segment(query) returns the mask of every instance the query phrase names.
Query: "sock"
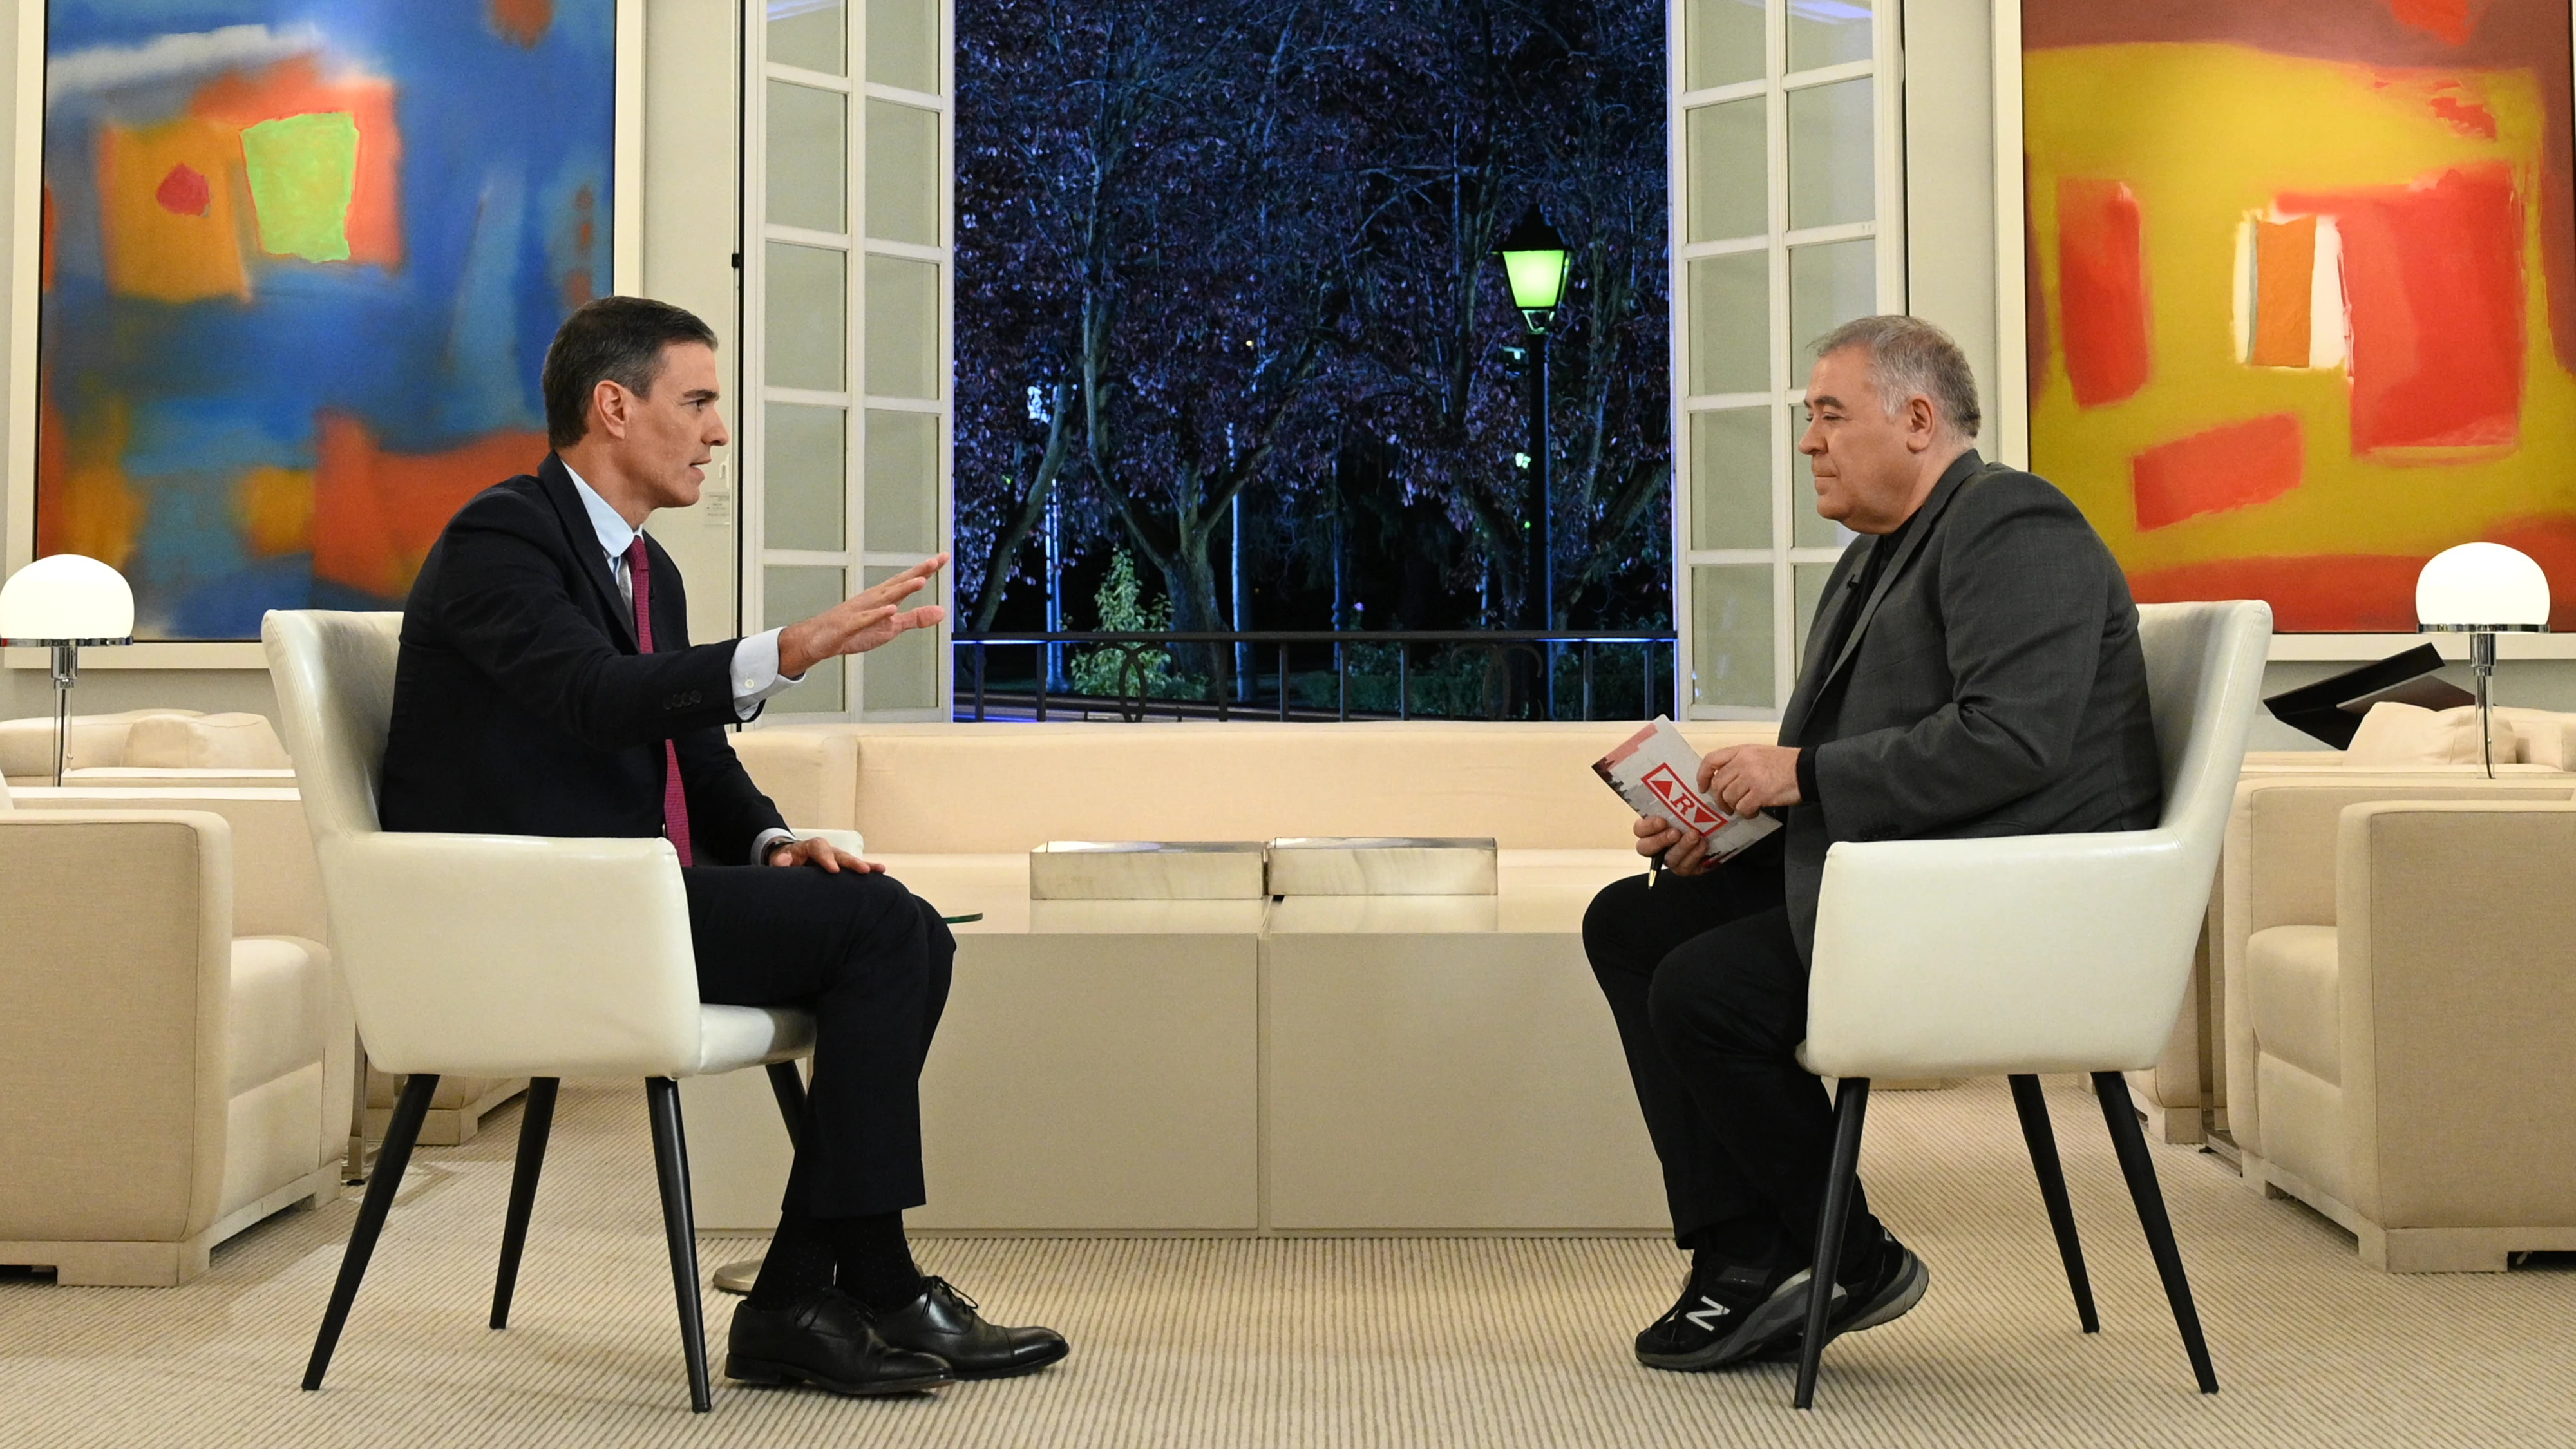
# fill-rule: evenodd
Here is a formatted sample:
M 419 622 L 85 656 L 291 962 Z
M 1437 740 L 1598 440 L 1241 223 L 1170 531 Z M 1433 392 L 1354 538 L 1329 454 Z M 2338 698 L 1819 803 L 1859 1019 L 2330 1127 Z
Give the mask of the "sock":
M 1694 1276 L 1715 1274 L 1730 1266 L 1767 1267 L 1779 1253 L 1783 1243 L 1777 1227 L 1766 1215 L 1756 1213 L 1705 1225 L 1685 1236 L 1694 1254 Z
M 833 1285 L 836 1256 L 833 1242 L 820 1221 L 803 1213 L 784 1213 L 748 1299 L 752 1306 L 766 1310 L 793 1306 Z
M 924 1283 L 911 1255 L 899 1211 L 857 1217 L 832 1219 L 823 1222 L 838 1261 L 838 1286 L 875 1312 L 888 1312 L 904 1307 L 925 1292 Z

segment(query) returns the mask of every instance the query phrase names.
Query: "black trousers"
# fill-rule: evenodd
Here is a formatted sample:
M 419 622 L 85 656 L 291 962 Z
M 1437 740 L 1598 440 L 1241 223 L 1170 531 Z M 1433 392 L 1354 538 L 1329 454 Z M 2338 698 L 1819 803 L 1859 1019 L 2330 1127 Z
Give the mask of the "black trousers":
M 1703 876 L 1666 876 L 1649 889 L 1641 871 L 1602 889 L 1588 909 L 1583 928 L 1586 953 L 1612 1010 L 1648 1129 L 1662 1165 L 1677 1241 L 1688 1247 L 1704 1234 L 1739 1259 L 1764 1251 L 1811 1256 L 1831 1154 L 1834 1121 L 1827 1091 L 1794 1057 L 1806 1029 L 1808 971 L 1787 922 L 1777 836 Z M 1878 1240 L 1865 1200 L 1857 1199 L 1849 1241 L 1855 1260 Z
M 816 1013 L 818 1029 L 802 1142 L 789 1182 L 785 1208 L 829 1219 L 895 1212 L 924 1203 L 918 1078 L 949 993 L 955 942 L 936 909 L 887 875 L 747 865 L 683 868 L 702 1000 L 712 1004 L 807 1007 Z

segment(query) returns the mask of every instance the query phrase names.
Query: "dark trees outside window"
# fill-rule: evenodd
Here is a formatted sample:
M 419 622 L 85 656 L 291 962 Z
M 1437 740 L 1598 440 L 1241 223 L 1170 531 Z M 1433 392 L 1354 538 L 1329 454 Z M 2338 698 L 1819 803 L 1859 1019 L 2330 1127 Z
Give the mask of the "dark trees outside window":
M 961 635 L 1044 627 L 1049 523 L 1057 538 L 1064 628 L 1100 628 L 1094 593 L 1121 551 L 1174 630 L 1511 628 L 1526 621 L 1523 531 L 1530 521 L 1528 338 L 1493 248 L 1522 210 L 1540 204 L 1573 249 L 1568 292 L 1555 317 L 1551 380 L 1558 628 L 1669 628 L 1669 406 L 1664 5 L 1642 0 L 958 0 L 956 561 Z

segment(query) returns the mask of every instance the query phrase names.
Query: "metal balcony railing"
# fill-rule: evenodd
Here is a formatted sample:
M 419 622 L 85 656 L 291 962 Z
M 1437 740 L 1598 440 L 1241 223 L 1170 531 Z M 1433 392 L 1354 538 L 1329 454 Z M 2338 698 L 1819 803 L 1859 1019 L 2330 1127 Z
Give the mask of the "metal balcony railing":
M 956 719 L 1145 718 L 1319 720 L 1389 719 L 1643 719 L 1671 711 L 1678 645 L 1671 631 L 1218 631 L 1013 633 L 955 638 Z

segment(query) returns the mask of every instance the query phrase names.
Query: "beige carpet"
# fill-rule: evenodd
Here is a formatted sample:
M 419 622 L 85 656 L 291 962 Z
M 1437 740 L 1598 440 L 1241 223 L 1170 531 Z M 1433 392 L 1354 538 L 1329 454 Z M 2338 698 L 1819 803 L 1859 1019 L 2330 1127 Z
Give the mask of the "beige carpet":
M 62 1289 L 39 1277 L 0 1278 L 0 1447 L 657 1445 L 1146 1446 L 1269 1445 L 2371 1446 L 2576 1445 L 2576 1271 L 2546 1265 L 2501 1276 L 2387 1277 L 2359 1267 L 2346 1234 L 2290 1203 L 2258 1201 L 2214 1159 L 2175 1148 L 2156 1151 L 2226 1391 L 2196 1395 L 2089 1095 L 2051 1089 L 2105 1321 L 2099 1337 L 2078 1334 L 2001 1083 L 1882 1096 L 1873 1103 L 1869 1171 L 1880 1210 L 1933 1264 L 1933 1294 L 1908 1318 L 1835 1345 L 1816 1413 L 1793 1413 L 1785 1366 L 1689 1377 L 1642 1371 L 1626 1356 L 1629 1334 L 1668 1303 L 1681 1259 L 1662 1243 L 1629 1239 L 1158 1240 L 926 1240 L 920 1256 L 1010 1321 L 1047 1320 L 1073 1337 L 1073 1359 L 1033 1379 L 956 1387 L 925 1401 L 867 1402 L 719 1384 L 712 1416 L 689 1415 L 656 1213 L 639 1090 L 567 1090 L 511 1331 L 483 1328 L 516 1122 L 505 1112 L 469 1147 L 426 1151 L 400 1202 L 324 1393 L 295 1388 L 356 1204 L 284 1215 L 217 1251 L 209 1277 L 178 1290 Z M 709 1268 L 757 1241 L 709 1239 Z M 709 1296 L 718 1363 L 730 1299 Z

